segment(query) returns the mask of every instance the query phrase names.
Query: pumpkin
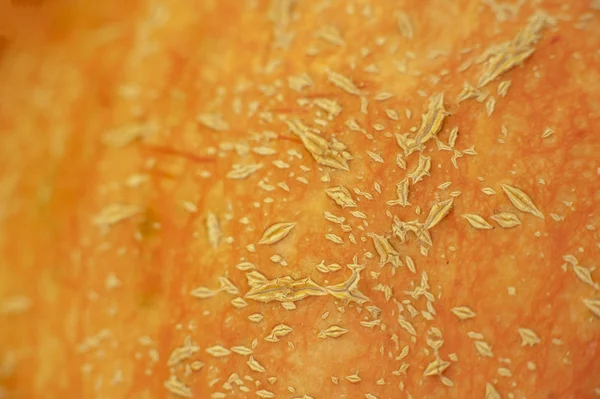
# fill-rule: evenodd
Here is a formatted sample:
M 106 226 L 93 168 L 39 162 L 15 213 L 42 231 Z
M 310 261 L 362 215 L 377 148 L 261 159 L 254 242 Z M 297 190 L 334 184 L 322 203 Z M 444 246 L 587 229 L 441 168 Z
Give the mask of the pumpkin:
M 0 6 L 3 41 L 0 66 L 0 397 L 170 398 L 588 398 L 600 395 L 600 332 L 599 253 L 600 129 L 600 14 L 598 1 L 559 2 L 449 1 L 306 1 L 302 0 L 70 2 L 49 0 L 30 4 L 22 0 Z

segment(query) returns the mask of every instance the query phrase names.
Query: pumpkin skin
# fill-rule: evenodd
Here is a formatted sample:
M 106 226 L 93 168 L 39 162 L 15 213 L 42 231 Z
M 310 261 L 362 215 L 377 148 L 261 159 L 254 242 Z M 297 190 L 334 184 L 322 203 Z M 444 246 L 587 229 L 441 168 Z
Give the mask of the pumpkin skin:
M 179 383 L 195 397 L 276 398 L 593 398 L 600 393 L 600 319 L 597 263 L 600 258 L 600 156 L 600 52 L 600 15 L 597 2 L 535 2 L 513 9 L 475 0 L 415 2 L 295 2 L 239 1 L 161 2 L 108 0 L 97 4 L 60 1 L 0 4 L 0 60 L 0 397 L 178 398 L 166 388 Z M 443 111 L 433 112 L 441 121 L 439 130 L 408 155 L 397 136 L 414 139 L 434 97 L 443 92 Z M 512 41 L 519 55 L 534 50 L 477 89 L 487 68 L 494 70 L 487 48 Z M 432 207 L 453 198 L 452 205 L 429 232 L 430 245 L 420 232 L 394 230 L 394 219 L 424 223 Z M 304 134 L 288 127 L 296 119 L 314 130 L 328 150 L 317 155 Z M 342 186 L 348 190 L 351 206 L 341 207 L 324 190 Z M 396 185 L 408 177 L 408 205 L 387 203 L 398 199 Z M 515 37 L 530 26 L 539 37 L 524 46 Z M 420 157 L 431 158 L 429 171 L 411 179 Z M 436 141 L 448 146 L 453 128 L 459 128 L 454 151 L 439 150 Z M 549 17 L 538 30 L 532 28 L 531 17 L 541 10 Z M 457 101 L 467 81 L 480 97 Z M 260 165 L 245 178 L 234 165 Z M 265 230 L 277 223 L 294 223 L 265 237 Z M 307 74 L 306 87 L 292 78 Z M 399 10 L 410 22 L 399 27 Z

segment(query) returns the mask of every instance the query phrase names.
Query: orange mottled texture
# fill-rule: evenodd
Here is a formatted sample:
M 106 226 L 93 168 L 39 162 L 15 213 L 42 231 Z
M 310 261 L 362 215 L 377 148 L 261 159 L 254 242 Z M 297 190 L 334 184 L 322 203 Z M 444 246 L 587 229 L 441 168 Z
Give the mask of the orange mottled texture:
M 486 385 L 504 398 L 581 399 L 600 396 L 600 223 L 600 17 L 598 1 L 358 0 L 151 0 L 83 2 L 13 0 L 0 2 L 0 398 L 178 398 L 163 386 L 172 377 L 194 398 L 486 398 Z M 286 310 L 278 300 L 245 299 L 247 306 L 237 309 L 230 301 L 250 291 L 247 275 L 235 265 L 251 261 L 259 278 L 310 278 L 321 287 L 335 285 L 359 274 L 357 289 L 369 299 L 366 303 L 315 295 L 294 302 L 296 309 Z M 501 70 L 500 75 L 471 98 L 458 102 L 465 81 L 476 87 L 493 51 L 502 52 L 535 15 L 546 15 L 526 58 Z M 285 121 L 298 119 L 326 141 L 339 140 L 352 156 L 347 171 L 319 165 Z M 441 92 L 446 113 L 440 131 L 410 155 L 404 155 L 395 135 L 413 138 L 432 97 Z M 430 230 L 432 245 L 422 244 L 411 231 L 404 242 L 392 230 L 393 220 L 424 222 L 433 204 L 455 197 L 451 211 Z M 386 203 L 396 198 L 396 184 L 413 172 L 420 156 L 431 157 L 431 170 L 419 182 L 410 181 L 407 207 Z M 502 191 L 503 183 L 527 193 L 544 218 L 519 210 Z M 272 245 L 257 244 L 268 225 L 281 222 L 297 223 L 287 236 Z M 249 354 L 232 353 L 216 358 L 205 350 L 215 345 L 248 347 L 265 372 L 248 367 Z M 358 206 L 341 209 L 323 190 L 344 185 Z M 382 263 L 371 234 L 386 237 L 398 256 Z M 237 288 L 200 300 L 189 293 L 200 286 L 218 291 L 224 276 Z M 330 70 L 348 77 L 361 92 L 354 96 L 328 81 Z M 514 212 L 522 224 L 504 229 L 490 217 L 500 212 Z M 262 165 L 243 180 L 227 178 L 234 165 Z M 132 212 L 108 226 L 100 220 L 110 206 Z M 437 359 L 451 363 L 440 375 L 424 376 L 427 365 Z M 340 113 L 332 116 L 314 104 L 321 98 L 337 101 Z M 463 214 L 478 214 L 495 228 L 474 229 Z M 264 339 L 281 323 L 294 329 L 276 342 Z M 225 125 L 215 129 L 199 121 L 200 114 L 219 115 Z M 298 91 L 289 86 L 289 76 L 308 75 L 310 84 Z M 398 28 L 400 10 L 412 21 L 412 39 Z M 172 351 L 185 346 L 192 355 L 168 367 Z M 319 338 L 319 332 L 335 325 L 349 331 L 339 337 Z M 524 346 L 519 328 L 530 328 L 540 340 Z M 450 309 L 468 306 L 476 316 L 461 321 Z M 208 237 L 208 213 L 217 217 L 219 237 Z M 493 356 L 481 356 L 475 347 L 477 339 L 489 344 Z M 459 128 L 454 149 L 444 150 L 453 128 Z M 317 270 L 319 263 L 341 265 L 327 273 Z M 324 211 L 345 219 L 339 224 L 324 219 Z M 398 323 L 401 318 L 413 325 L 415 337 Z M 504 97 L 497 92 L 502 81 L 511 81 Z M 406 266 L 406 255 L 415 260 L 415 275 Z M 341 237 L 343 245 L 325 239 L 327 233 Z M 406 171 L 395 163 L 398 153 L 406 161 Z M 384 163 L 374 161 L 366 151 L 381 155 Z M 256 312 L 264 317 L 256 323 L 247 318 Z M 390 99 L 376 100 L 379 93 L 391 93 Z M 360 382 L 346 380 L 357 372 Z M 541 138 L 548 127 L 555 134 Z

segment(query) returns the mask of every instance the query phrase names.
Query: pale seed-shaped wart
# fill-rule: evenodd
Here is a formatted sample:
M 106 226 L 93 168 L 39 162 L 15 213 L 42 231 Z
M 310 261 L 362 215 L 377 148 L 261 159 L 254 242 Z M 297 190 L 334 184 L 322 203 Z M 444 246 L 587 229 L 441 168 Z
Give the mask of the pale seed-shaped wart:
M 409 353 L 409 346 L 407 345 L 405 346 L 404 346 L 400 354 L 400 355 L 397 356 L 395 360 L 399 361 L 405 358 Z
M 287 236 L 294 227 L 295 227 L 296 223 L 291 223 L 286 222 L 282 223 L 278 223 L 274 224 L 267 228 L 260 239 L 259 243 L 264 245 L 273 244 L 280 241 Z
M 484 338 L 484 335 L 480 333 L 469 331 L 471 332 L 467 332 L 467 336 L 472 339 L 481 340 L 485 339 Z
M 466 219 L 469 223 L 470 225 L 476 229 L 493 229 L 493 226 L 491 225 L 480 216 L 475 214 L 463 214 L 462 217 Z
M 486 383 L 485 398 L 483 399 L 502 399 L 501 395 L 499 393 L 494 386 L 490 383 Z
M 328 113 L 330 117 L 334 117 L 340 114 L 343 109 L 341 105 L 337 101 L 329 99 L 321 98 L 316 98 L 313 102 L 317 107 Z
M 325 193 L 339 205 L 343 208 L 350 207 L 357 207 L 356 202 L 352 198 L 350 193 L 346 187 L 340 185 L 338 186 L 325 189 Z
M 201 362 L 196 360 L 197 361 L 193 361 L 190 365 L 190 368 L 194 371 L 199 371 L 204 365 L 205 364 Z
M 342 268 L 341 265 L 340 265 L 336 263 L 332 263 L 334 264 L 327 265 L 327 269 L 328 268 L 330 272 L 334 272 L 340 270 Z
M 226 174 L 226 178 L 234 180 L 242 180 L 247 178 L 262 168 L 264 166 L 261 164 L 257 164 L 241 165 L 235 164 L 230 171 Z
M 368 151 L 367 152 L 367 153 L 371 159 L 375 161 L 376 162 L 380 163 L 384 163 L 384 161 L 382 157 L 378 154 L 374 152 Z
M 138 206 L 132 205 L 116 204 L 112 204 L 107 206 L 100 211 L 93 219 L 93 224 L 99 226 L 105 226 L 107 227 L 117 223 L 123 220 L 139 214 L 141 210 Z
M 334 139 L 330 142 L 316 134 L 307 131 L 299 133 L 299 136 L 305 147 L 311 154 L 314 160 L 319 164 L 330 167 L 335 169 L 348 171 L 349 169 L 348 161 L 352 159 L 352 155 L 344 149 L 347 147 L 342 143 Z
M 477 351 L 481 356 L 488 357 L 493 357 L 493 352 L 490 346 L 487 342 L 479 340 L 478 340 L 474 342 L 475 347 Z
M 492 216 L 491 215 L 491 219 L 497 222 L 501 227 L 506 228 L 511 228 L 516 226 L 521 225 L 521 221 L 519 219 L 515 214 L 508 212 L 501 212 L 497 214 Z
M 490 116 L 493 112 L 495 107 L 496 101 L 494 97 L 492 96 L 490 96 L 487 101 L 485 106 L 487 115 Z
M 539 38 L 539 33 L 546 21 L 546 16 L 539 14 L 531 18 L 528 24 L 513 39 L 499 47 L 495 46 L 482 54 L 483 60 L 487 62 L 484 65 L 484 70 L 478 82 L 478 87 L 482 87 L 494 80 L 503 73 L 520 64 L 534 52 L 534 44 Z
M 409 188 L 409 180 L 406 178 L 397 184 L 396 194 L 397 192 L 398 201 L 400 205 L 404 207 L 408 205 L 412 205 L 408 202 Z
M 252 270 L 256 268 L 255 265 L 250 262 L 242 262 L 238 264 L 237 263 L 236 267 L 238 270 L 243 271 L 247 271 Z
M 235 346 L 229 349 L 231 350 L 231 351 L 237 354 L 244 356 L 250 355 L 254 352 L 251 349 L 244 346 Z
M 416 336 L 416 331 L 414 327 L 411 323 L 406 320 L 402 318 L 399 318 L 398 321 L 399 325 L 413 336 Z
M 139 123 L 133 123 L 110 130 L 102 135 L 102 141 L 105 145 L 117 148 L 123 147 L 138 139 L 142 139 L 153 134 L 158 130 L 156 125 Z
M 250 368 L 250 369 L 254 371 L 263 373 L 267 371 L 266 370 L 253 356 L 250 356 L 249 361 L 248 359 L 247 364 Z
M 512 373 L 509 369 L 504 367 L 501 367 L 497 369 L 499 375 L 505 377 L 512 377 Z
M 541 137 L 543 138 L 547 138 L 553 135 L 555 132 L 552 128 L 548 127 L 544 130 L 544 131 Z
M 282 337 L 287 335 L 293 331 L 293 330 L 294 329 L 287 325 L 283 324 L 279 324 L 272 329 L 271 334 L 277 337 Z
M 317 270 L 323 273 L 328 273 L 329 271 L 328 267 L 323 263 L 325 262 L 320 262 L 316 267 Z
M 206 349 L 206 352 L 211 355 L 215 357 L 222 357 L 227 356 L 231 354 L 231 351 L 221 345 L 216 345 Z
M 253 287 L 260 286 L 268 282 L 268 280 L 264 275 L 259 272 L 255 270 L 252 271 L 247 273 L 246 274 L 247 280 L 250 287 Z
M 212 290 L 206 287 L 200 287 L 195 289 L 190 292 L 190 295 L 200 299 L 204 299 L 209 298 L 216 295 L 218 291 Z
M 295 303 L 293 302 L 282 302 L 281 304 L 284 309 L 290 311 L 297 309 L 297 307 Z
M 583 299 L 584 304 L 593 314 L 599 318 L 600 318 L 600 299 Z
M 222 116 L 217 114 L 210 114 L 206 113 L 204 114 L 199 114 L 197 117 L 197 121 L 203 125 L 213 130 L 221 132 L 229 129 L 229 124 L 223 120 Z
M 414 29 L 411 21 L 407 14 L 401 11 L 396 14 L 398 26 L 401 35 L 408 39 L 412 39 L 414 35 Z
M 288 76 L 288 85 L 293 91 L 301 92 L 304 88 L 312 86 L 313 82 L 311 78 L 306 74 L 300 74 L 302 75 Z
M 277 150 L 274 149 L 270 147 L 261 146 L 257 146 L 252 148 L 252 152 L 253 152 L 259 155 L 265 156 L 269 155 L 273 155 L 277 153 Z
M 448 141 L 448 145 L 453 148 L 455 145 L 456 141 L 458 137 L 459 130 L 458 127 L 454 127 L 450 133 L 449 136 Z
M 410 256 L 406 256 L 405 261 L 407 266 L 410 271 L 414 274 L 416 273 L 416 267 L 414 261 Z
M 362 380 L 360 376 L 358 374 L 358 370 L 355 374 L 348 376 L 345 377 L 345 379 L 352 383 L 356 383 L 361 381 Z
M 352 81 L 350 78 L 334 72 L 329 72 L 328 77 L 329 82 L 333 83 L 337 87 L 345 91 L 350 94 L 357 95 L 361 95 L 360 91 L 356 85 Z
M 452 313 L 454 313 L 460 320 L 464 320 L 472 318 L 473 318 L 477 315 L 468 307 L 466 306 L 463 306 L 459 307 L 455 307 L 451 309 Z
M 169 380 L 165 381 L 163 386 L 171 393 L 178 396 L 187 398 L 191 398 L 193 397 L 192 393 L 191 388 L 187 386 L 182 382 L 178 380 L 176 376 L 171 375 Z
M 506 80 L 499 83 L 497 89 L 497 94 L 500 96 L 505 97 L 507 93 L 507 91 L 511 84 L 511 82 L 510 80 Z
M 344 243 L 342 238 L 334 234 L 333 234 L 330 233 L 325 235 L 325 238 L 330 241 L 337 244 L 342 244 Z
M 360 324 L 365 327 L 373 329 L 374 327 L 379 325 L 381 324 L 381 320 L 379 319 L 375 319 L 377 320 L 367 321 L 363 321 L 365 320 L 360 321 Z
M 396 159 L 396 165 L 400 168 L 404 170 L 406 170 L 406 162 L 402 154 L 397 154 Z
M 454 385 L 453 381 L 449 378 L 445 376 L 441 376 L 440 379 L 440 380 L 444 386 L 453 387 Z
M 440 130 L 444 120 L 449 114 L 444 108 L 444 94 L 440 93 L 431 97 L 430 100 L 427 112 L 422 115 L 421 124 L 415 136 L 414 140 L 410 142 L 403 148 L 407 156 L 416 151 L 423 144 L 434 137 Z M 399 146 L 402 143 L 398 142 Z
M 379 101 L 384 101 L 389 99 L 393 97 L 393 94 L 388 92 L 381 92 L 374 96 L 374 100 Z
M 264 399 L 270 399 L 275 398 L 275 394 L 269 391 L 263 389 L 263 390 L 256 391 L 256 395 L 261 398 Z
M 451 209 L 453 204 L 454 198 L 437 203 L 433 205 L 424 224 L 425 229 L 430 229 L 436 225 L 448 214 Z
M 544 216 L 537 208 L 533 203 L 530 197 L 521 190 L 515 187 L 510 186 L 502 183 L 501 187 L 515 207 L 520 210 L 524 212 L 529 213 L 540 218 L 544 219 Z
M 323 330 L 322 330 L 318 333 L 318 337 L 321 338 L 336 338 L 348 333 L 349 330 L 343 328 L 336 325 L 335 325 Z
M 235 295 L 239 294 L 239 290 L 230 280 L 225 277 L 219 277 L 219 281 L 220 285 L 219 291 L 223 291 L 231 295 Z
M 527 346 L 525 345 L 533 346 L 541 342 L 541 340 L 537 335 L 535 332 L 528 328 L 518 328 L 518 332 L 522 340 L 522 346 Z
M 248 304 L 243 298 L 239 297 L 237 297 L 231 301 L 232 304 L 235 308 L 240 309 L 248 306 Z
M 346 44 L 342 37 L 338 29 L 330 25 L 323 25 L 316 33 L 316 37 L 320 38 L 335 46 L 342 46 Z
M 576 257 L 570 254 L 566 254 L 568 255 L 564 255 L 563 258 L 566 262 L 568 262 L 573 265 L 577 265 L 578 263 L 578 261 Z
M 356 218 L 362 219 L 366 219 L 367 217 L 367 215 L 366 215 L 360 211 L 350 211 L 350 214 Z
M 437 359 L 428 364 L 428 365 L 425 370 L 423 375 L 425 376 L 429 376 L 442 375 L 443 372 L 449 367 L 451 363 L 440 359 Z
M 600 288 L 598 284 L 599 283 L 594 282 L 592 277 L 591 274 L 591 270 L 586 267 L 575 265 L 574 264 L 573 269 L 577 277 L 583 282 L 591 286 L 597 290 L 599 290 Z
M 264 317 L 262 314 L 258 313 L 255 313 L 249 316 L 248 317 L 249 320 L 255 323 L 258 323 L 262 321 Z
M 418 165 L 416 166 L 415 170 L 408 175 L 411 179 L 413 184 L 414 184 L 422 180 L 426 176 L 430 176 L 431 162 L 431 157 L 426 157 L 422 155 L 419 155 Z
M 200 349 L 198 346 L 191 345 L 189 346 L 184 346 L 176 348 L 173 350 L 167 362 L 167 366 L 170 367 L 176 366 L 178 364 L 182 361 L 188 359 Z
M 209 242 L 213 248 L 217 248 L 221 237 L 221 232 L 219 220 L 217 216 L 213 212 L 208 212 L 206 219 L 206 225 L 208 238 Z
M 377 252 L 380 257 L 380 266 L 383 266 L 389 262 L 394 266 L 400 266 L 401 264 L 399 257 L 399 254 L 386 237 L 382 236 L 373 233 L 369 233 L 372 239 Z

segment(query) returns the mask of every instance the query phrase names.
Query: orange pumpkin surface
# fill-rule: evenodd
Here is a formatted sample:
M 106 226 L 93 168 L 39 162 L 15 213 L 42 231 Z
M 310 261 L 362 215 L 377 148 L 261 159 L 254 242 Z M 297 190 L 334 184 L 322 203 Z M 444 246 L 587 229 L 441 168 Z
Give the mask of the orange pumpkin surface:
M 0 398 L 396 398 L 590 398 L 600 396 L 600 237 L 600 4 L 596 1 L 410 0 L 223 0 L 48 1 L 33 3 L 22 1 L 0 3 L 0 366 Z

